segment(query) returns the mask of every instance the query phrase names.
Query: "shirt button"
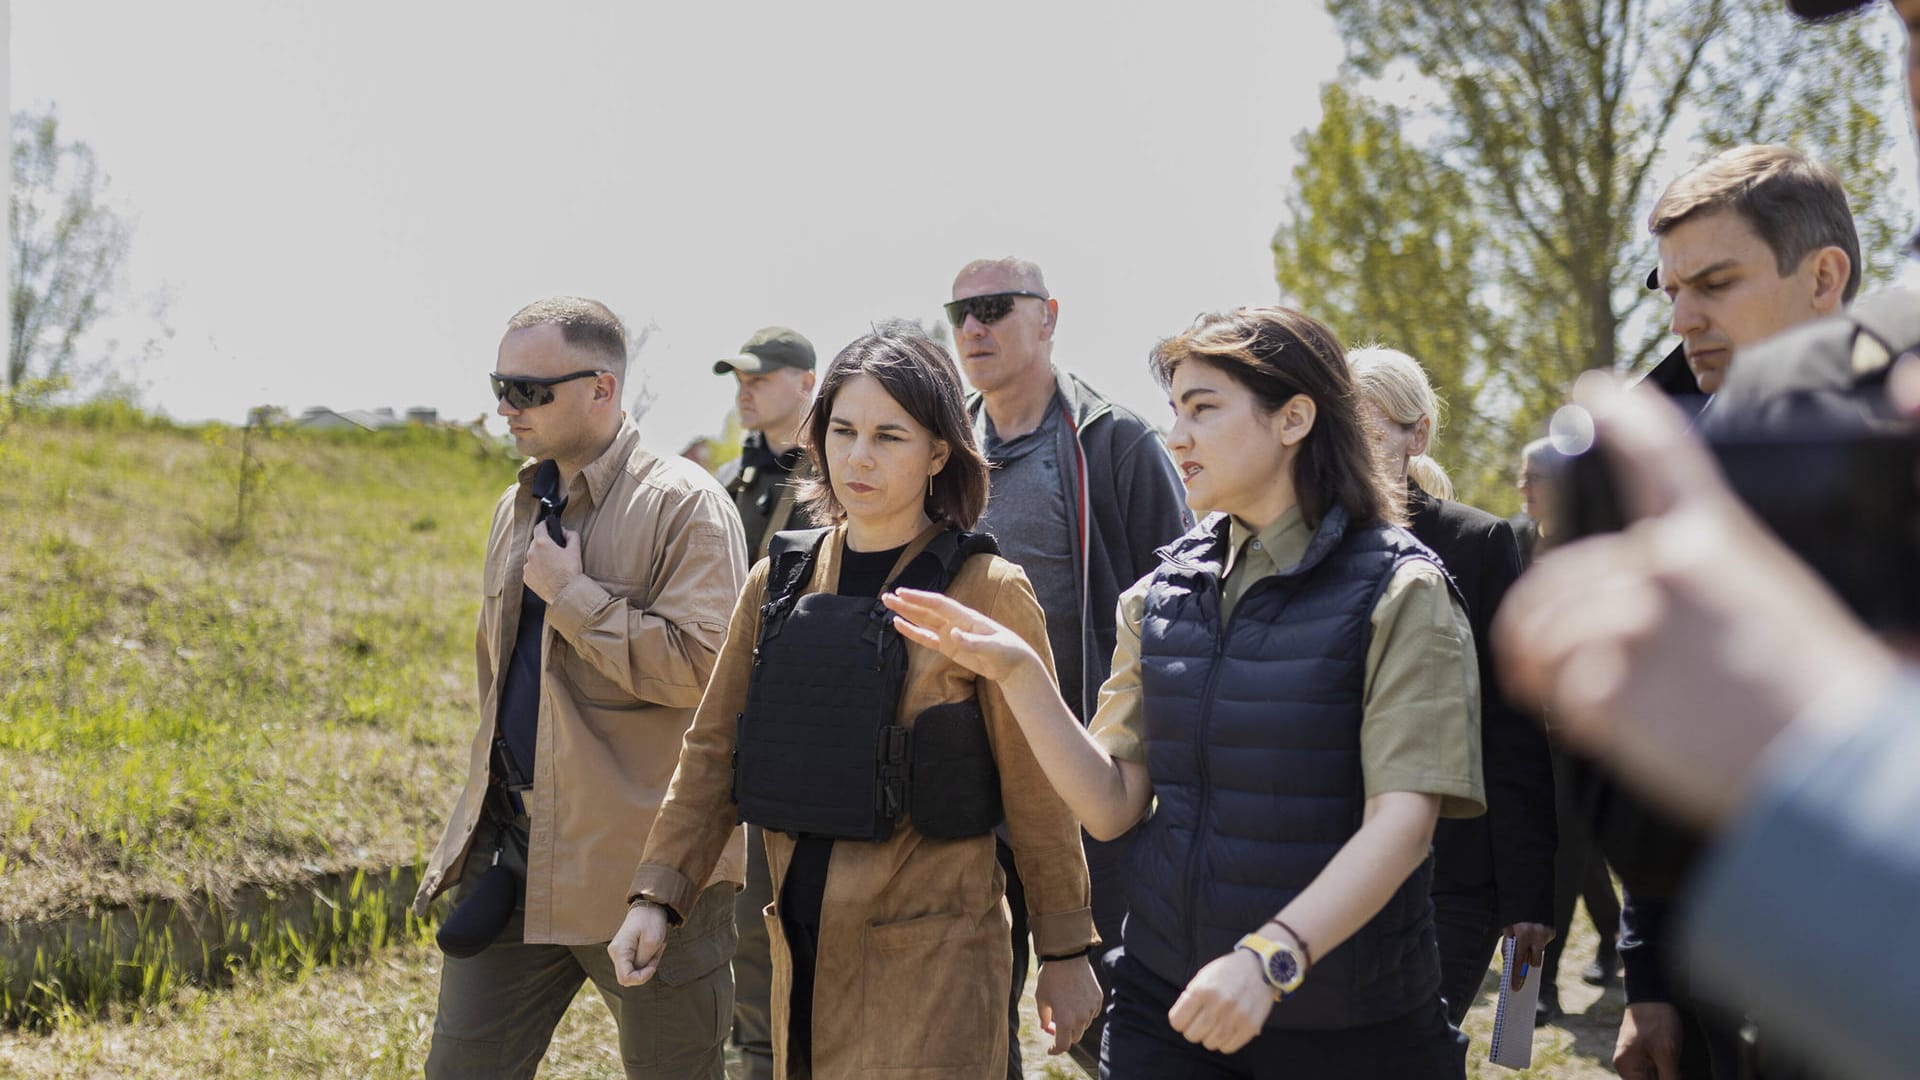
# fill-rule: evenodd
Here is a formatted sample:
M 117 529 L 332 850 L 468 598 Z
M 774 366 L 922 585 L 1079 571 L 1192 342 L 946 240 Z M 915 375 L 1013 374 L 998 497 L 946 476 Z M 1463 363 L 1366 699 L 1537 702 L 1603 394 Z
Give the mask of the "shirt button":
M 1262 550 L 1262 543 L 1257 539 L 1252 542 L 1252 548 L 1256 550 Z

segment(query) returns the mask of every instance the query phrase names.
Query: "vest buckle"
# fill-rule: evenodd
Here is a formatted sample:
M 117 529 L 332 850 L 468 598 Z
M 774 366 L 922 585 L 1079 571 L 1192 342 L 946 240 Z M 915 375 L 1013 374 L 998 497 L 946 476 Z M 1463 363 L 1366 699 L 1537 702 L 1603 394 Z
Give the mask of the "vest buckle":
M 894 723 L 880 729 L 875 809 L 877 815 L 885 821 L 894 821 L 902 817 L 906 810 L 911 752 L 911 731 Z

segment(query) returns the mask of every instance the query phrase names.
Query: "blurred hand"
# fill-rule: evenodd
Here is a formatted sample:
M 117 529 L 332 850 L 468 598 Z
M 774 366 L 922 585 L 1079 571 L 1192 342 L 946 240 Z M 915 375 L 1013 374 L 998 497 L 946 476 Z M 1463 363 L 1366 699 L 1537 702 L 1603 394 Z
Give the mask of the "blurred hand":
M 898 588 L 882 597 L 885 605 L 896 614 L 895 624 L 904 638 L 940 652 L 956 663 L 994 682 L 1005 682 L 1017 673 L 1037 668 L 1044 675 L 1044 666 L 1030 646 L 1018 635 L 980 613 L 940 593 Z
M 1275 1003 L 1271 989 L 1261 974 L 1260 960 L 1248 951 L 1236 949 L 1200 968 L 1168 1013 L 1170 1025 L 1190 1041 L 1221 1053 L 1232 1054 L 1246 1045 L 1260 1030 Z
M 1102 1007 L 1102 994 L 1087 957 L 1083 956 L 1074 959 L 1043 962 L 1037 972 L 1035 995 L 1040 1027 L 1054 1038 L 1048 1054 L 1057 1055 L 1063 1053 L 1084 1034 Z
M 1539 969 L 1544 963 L 1544 950 L 1556 936 L 1554 927 L 1536 923 L 1518 923 L 1504 928 L 1503 935 L 1508 940 L 1507 947 L 1514 950 L 1515 964 L 1510 987 L 1516 991 L 1523 988 L 1531 971 Z
M 608 946 L 618 982 L 624 986 L 641 986 L 653 977 L 665 945 L 667 918 L 665 909 L 655 903 L 638 903 L 630 908 L 621 927 Z
M 528 549 L 523 577 L 526 585 L 545 601 L 551 602 L 566 585 L 583 572 L 579 534 L 573 530 L 563 530 L 568 543 L 563 547 L 553 542 L 544 526 L 533 528 L 533 537 Z
M 1710 456 L 1669 402 L 1657 395 L 1625 391 L 1609 378 L 1589 374 L 1576 383 L 1575 400 L 1590 409 L 1632 525 L 1622 533 L 1582 540 L 1547 554 L 1514 587 L 1494 619 L 1494 648 L 1504 680 L 1513 698 L 1549 712 L 1567 740 L 1610 762 L 1624 778 L 1667 807 L 1703 825 L 1720 822 L 1742 798 L 1757 760 L 1774 738 L 1824 694 L 1874 695 L 1894 675 L 1894 660 L 1799 561 L 1770 535 L 1727 488 Z
M 1679 1058 L 1683 1037 L 1680 1015 L 1674 1006 L 1666 1003 L 1648 1002 L 1627 1005 L 1611 1062 L 1622 1080 L 1680 1080 Z

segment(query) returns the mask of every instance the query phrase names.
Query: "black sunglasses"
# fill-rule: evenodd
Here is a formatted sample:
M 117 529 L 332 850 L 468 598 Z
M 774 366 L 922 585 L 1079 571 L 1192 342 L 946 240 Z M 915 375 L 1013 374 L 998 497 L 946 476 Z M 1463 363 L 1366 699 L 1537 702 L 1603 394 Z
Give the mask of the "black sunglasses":
M 492 389 L 497 399 L 506 402 L 516 409 L 522 410 L 544 405 L 553 401 L 555 396 L 552 386 L 581 378 L 594 377 L 606 372 L 595 369 L 578 371 L 555 377 L 528 377 L 504 376 L 497 373 L 490 374 Z
M 943 306 L 950 323 L 956 328 L 963 326 L 968 316 L 972 315 L 985 325 L 996 323 L 1010 314 L 1014 307 L 1016 298 L 1029 297 L 1044 301 L 1050 298 L 1042 294 L 1026 291 L 1010 291 L 976 296 L 952 301 Z

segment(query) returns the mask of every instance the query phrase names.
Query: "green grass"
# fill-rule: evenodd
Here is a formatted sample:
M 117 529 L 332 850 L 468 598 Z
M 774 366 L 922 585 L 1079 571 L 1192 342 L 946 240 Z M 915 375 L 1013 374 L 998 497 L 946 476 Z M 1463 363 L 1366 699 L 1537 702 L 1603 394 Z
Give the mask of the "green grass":
M 241 432 L 222 427 L 178 428 L 123 409 L 19 414 L 0 437 L 0 474 L 8 477 L 0 522 L 0 776 L 0 921 L 35 919 L 153 896 L 222 895 L 243 884 L 300 881 L 322 871 L 401 864 L 431 842 L 458 782 L 473 721 L 472 639 L 485 534 L 493 502 L 512 477 L 514 460 L 463 431 L 417 430 L 366 436 L 255 434 L 243 460 Z M 244 459 L 250 506 L 242 529 L 237 506 Z
M 153 1080 L 312 1077 L 394 1080 L 419 1076 L 430 1040 L 441 956 L 428 941 L 406 936 L 360 963 L 297 971 L 290 980 L 251 973 L 238 975 L 231 989 L 213 995 L 192 987 L 180 987 L 162 1008 L 121 1012 L 109 1020 L 62 1025 L 49 1033 L 0 1033 L 0 1076 Z M 1594 1080 L 1615 1075 L 1606 1065 L 1620 1013 L 1618 986 L 1603 993 L 1580 983 L 1575 974 L 1591 959 L 1597 940 L 1582 915 L 1563 961 L 1562 998 L 1571 1015 L 1537 1035 L 1534 1068 L 1519 1073 L 1486 1063 L 1492 995 L 1483 993 L 1465 1025 L 1474 1042 L 1468 1056 L 1468 1076 L 1520 1080 Z M 591 986 L 584 988 L 555 1034 L 540 1075 L 551 1080 L 618 1077 L 615 1026 Z M 1028 1080 L 1078 1080 L 1086 1075 L 1066 1057 L 1046 1058 L 1029 993 L 1023 1009 L 1023 1043 Z
M 420 1077 L 430 1042 L 441 956 L 428 940 L 408 939 L 368 957 L 366 962 L 298 971 L 289 979 L 258 973 L 241 973 L 231 987 L 216 994 L 182 987 L 165 1007 L 94 1022 L 62 1025 L 48 1033 L 0 1033 L 0 1076 L 100 1080 L 200 1080 L 211 1077 L 257 1080 L 311 1077 L 393 1080 Z M 621 1075 L 615 1024 L 591 983 L 584 986 L 558 1028 L 540 1071 L 543 1080 L 610 1080 Z

